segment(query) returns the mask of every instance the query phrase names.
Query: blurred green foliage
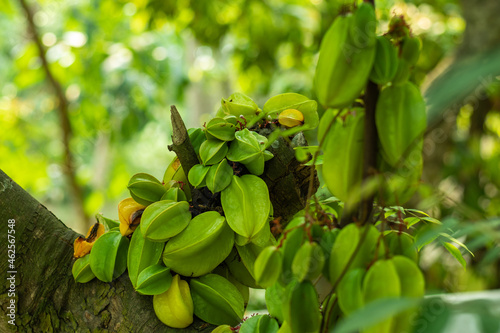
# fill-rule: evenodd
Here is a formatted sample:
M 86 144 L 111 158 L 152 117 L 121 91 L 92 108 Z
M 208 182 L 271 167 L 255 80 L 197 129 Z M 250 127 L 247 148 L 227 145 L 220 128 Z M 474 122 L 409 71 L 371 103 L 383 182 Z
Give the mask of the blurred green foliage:
M 313 99 L 312 80 L 321 38 L 337 14 L 339 3 L 333 0 L 237 0 L 197 1 L 193 0 L 73 1 L 42 0 L 30 3 L 35 13 L 34 17 L 52 72 L 63 87 L 68 101 L 73 134 L 70 148 L 75 157 L 77 181 L 83 190 L 86 213 L 91 216 L 100 211 L 112 218 L 117 216 L 117 203 L 128 195 L 126 185 L 133 174 L 144 171 L 160 178 L 174 155 L 167 150 L 171 133 L 168 106 L 176 104 L 189 127 L 200 126 L 221 100 L 235 91 L 246 93 L 262 105 L 271 95 L 295 91 Z M 439 150 L 439 168 L 425 171 L 435 180 L 422 183 L 418 202 L 411 203 L 436 217 L 454 222 L 455 237 L 466 243 L 477 257 L 465 255 L 469 269 L 464 271 L 440 249 L 428 247 L 421 263 L 431 290 L 455 292 L 499 287 L 500 223 L 494 217 L 500 215 L 500 101 L 498 49 L 469 61 L 458 64 L 427 89 L 430 129 L 424 150 Z M 63 150 L 56 98 L 45 77 L 35 45 L 27 32 L 25 16 L 16 0 L 0 0 L 0 78 L 0 168 L 50 209 L 70 227 L 77 227 L 71 196 L 63 170 Z M 423 50 L 412 81 L 425 86 L 430 79 L 428 75 L 444 60 L 448 61 L 461 41 L 465 27 L 459 0 L 377 0 L 377 13 L 380 19 L 379 31 L 386 31 L 390 15 L 403 15 L 407 17 L 414 33 L 422 38 Z M 477 131 L 474 108 L 480 99 L 491 102 Z M 481 78 L 487 78 L 481 98 L 467 99 Z M 83 234 L 86 228 L 76 229 Z
M 285 92 L 297 92 L 313 98 L 312 80 L 321 38 L 337 14 L 340 2 L 329 0 L 246 0 L 192 1 L 188 0 L 80 1 L 43 1 L 29 3 L 35 13 L 34 17 L 52 72 L 63 87 L 70 104 L 70 116 L 73 132 L 70 148 L 75 157 L 77 181 L 83 190 L 87 215 L 99 212 L 111 217 L 116 216 L 116 203 L 128 196 L 126 185 L 133 173 L 146 172 L 160 178 L 174 155 L 167 150 L 171 133 L 168 108 L 173 104 L 177 105 L 189 127 L 200 126 L 221 100 L 237 90 L 247 94 L 261 104 L 272 95 Z M 71 227 L 77 226 L 71 196 L 63 170 L 63 150 L 56 98 L 45 77 L 35 45 L 27 32 L 25 18 L 17 1 L 0 0 L 0 28 L 4 32 L 0 47 L 0 166 L 6 173 L 44 204 Z M 472 105 L 464 101 L 446 134 L 449 144 L 442 160 L 444 166 L 436 176 L 438 183 L 423 183 L 420 192 L 420 207 L 443 219 L 447 216 L 462 220 L 481 220 L 499 214 L 500 122 L 497 77 L 493 76 L 486 88 L 494 111 L 488 112 L 483 132 L 471 132 Z M 412 81 L 425 85 L 429 75 L 443 59 L 449 59 L 461 41 L 465 24 L 458 1 L 430 0 L 413 0 L 409 1 L 381 0 L 376 3 L 380 20 L 379 31 L 386 31 L 391 15 L 405 15 L 414 33 L 422 38 L 423 50 Z M 460 101 L 469 89 L 474 89 L 474 77 L 499 65 L 482 59 L 459 67 L 460 86 L 455 75 L 426 91 L 435 108 L 430 110 L 431 119 L 442 119 L 444 107 Z M 436 278 L 435 289 L 453 291 L 488 288 L 499 284 L 488 279 L 492 267 L 484 265 L 466 273 L 452 273 L 435 257 L 434 261 L 427 262 L 429 278 Z M 500 254 L 495 244 L 500 236 L 490 232 L 488 241 L 475 249 L 486 249 L 484 260 L 496 260 Z M 480 229 L 463 236 L 477 242 L 482 239 Z M 487 61 L 490 67 L 474 66 L 481 61 Z
M 116 203 L 126 195 L 125 185 L 132 174 L 143 170 L 160 178 L 172 155 L 166 148 L 170 138 L 168 106 L 175 103 L 183 113 L 188 126 L 200 126 L 208 114 L 215 110 L 220 99 L 235 91 L 241 91 L 262 102 L 273 94 L 291 91 L 312 96 L 312 75 L 321 38 L 340 8 L 338 2 L 318 0 L 259 1 L 255 0 L 222 1 L 109 1 L 44 1 L 30 3 L 34 11 L 34 17 L 52 72 L 63 87 L 70 104 L 70 117 L 73 130 L 71 150 L 75 156 L 77 180 L 84 192 L 86 213 L 91 216 L 100 210 L 113 217 L 116 213 Z M 17 1 L 1 0 L 0 26 L 6 38 L 0 39 L 0 120 L 3 128 L 0 165 L 13 179 L 53 210 L 72 227 L 71 199 L 62 168 L 63 152 L 56 99 L 45 77 L 35 45 L 26 30 L 26 21 Z M 397 13 L 409 16 L 415 33 L 422 36 L 429 50 L 418 64 L 423 73 L 420 80 L 436 65 L 443 55 L 451 51 L 459 39 L 464 27 L 459 7 L 452 3 L 443 4 L 405 3 L 399 1 L 377 1 L 382 30 L 390 18 L 386 13 Z

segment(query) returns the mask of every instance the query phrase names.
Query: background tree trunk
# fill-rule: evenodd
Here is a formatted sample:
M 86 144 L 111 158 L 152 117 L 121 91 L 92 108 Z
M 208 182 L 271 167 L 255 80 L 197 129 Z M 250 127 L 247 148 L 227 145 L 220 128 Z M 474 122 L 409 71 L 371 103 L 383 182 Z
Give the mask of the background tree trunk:
M 0 221 L 1 247 L 0 251 L 2 260 L 0 264 L 3 285 L 0 297 L 1 308 L 0 331 L 37 332 L 210 332 L 213 327 L 208 327 L 198 319 L 187 329 L 173 329 L 166 326 L 157 319 L 153 309 L 152 296 L 142 296 L 135 292 L 126 273 L 111 283 L 105 283 L 95 279 L 85 284 L 75 283 L 71 272 L 73 261 L 73 241 L 80 235 L 67 227 L 49 211 L 0 170 Z M 7 271 L 11 270 L 7 258 L 7 232 L 9 219 L 15 219 L 16 271 L 16 327 L 8 324 L 7 309 L 10 300 L 8 296 Z

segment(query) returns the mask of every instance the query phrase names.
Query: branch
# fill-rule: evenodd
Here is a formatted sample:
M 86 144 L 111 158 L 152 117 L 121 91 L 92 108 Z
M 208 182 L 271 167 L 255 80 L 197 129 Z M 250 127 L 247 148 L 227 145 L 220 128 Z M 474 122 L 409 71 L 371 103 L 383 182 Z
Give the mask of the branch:
M 375 112 L 379 94 L 379 87 L 373 82 L 369 80 L 366 90 L 365 99 L 364 97 L 365 105 L 364 138 L 363 165 L 363 183 L 366 184 L 372 177 L 376 176 L 377 170 L 378 134 L 375 121 Z M 370 194 L 368 197 L 363 199 L 361 203 L 359 219 L 362 224 L 366 224 L 373 208 L 374 195 Z
M 168 146 L 168 149 L 175 152 L 180 161 L 186 176 L 188 175 L 189 171 L 194 165 L 199 164 L 199 161 L 192 145 L 185 125 L 178 111 L 173 104 L 171 107 L 171 119 L 173 131 L 172 140 L 173 144 Z
M 49 82 L 53 89 L 58 101 L 58 111 L 62 135 L 62 139 L 64 150 L 64 155 L 63 170 L 66 176 L 74 201 L 74 205 L 77 213 L 81 220 L 80 225 L 82 230 L 86 229 L 89 219 L 84 210 L 84 203 L 82 191 L 76 180 L 73 155 L 70 149 L 70 141 L 72 136 L 72 132 L 68 109 L 68 102 L 61 86 L 52 73 L 46 57 L 45 50 L 38 33 L 34 22 L 32 10 L 26 2 L 26 0 L 19 0 L 26 16 L 29 29 L 31 33 L 31 37 L 37 48 L 44 72 Z
M 8 266 L 12 264 L 6 260 L 0 261 L 0 268 L 4 282 L 8 271 L 14 271 L 15 285 L 14 297 L 8 296 L 10 284 L 4 283 L 0 289 L 0 317 L 0 332 L 14 331 L 21 332 L 79 332 L 83 331 L 94 332 L 151 332 L 180 333 L 210 332 L 214 327 L 205 324 L 196 318 L 193 324 L 185 329 L 176 329 L 167 327 L 158 320 L 154 312 L 152 296 L 143 296 L 135 292 L 126 273 L 109 283 L 105 283 L 95 279 L 85 284 L 75 283 L 72 275 L 73 255 L 73 241 L 80 235 L 68 228 L 49 211 L 0 170 L 0 221 L 0 234 L 2 246 L 0 250 L 1 257 L 7 259 L 8 220 L 15 220 L 13 226 L 15 233 L 9 233 L 9 239 L 15 239 L 15 257 L 12 268 Z M 15 327 L 7 323 L 8 305 L 15 300 Z

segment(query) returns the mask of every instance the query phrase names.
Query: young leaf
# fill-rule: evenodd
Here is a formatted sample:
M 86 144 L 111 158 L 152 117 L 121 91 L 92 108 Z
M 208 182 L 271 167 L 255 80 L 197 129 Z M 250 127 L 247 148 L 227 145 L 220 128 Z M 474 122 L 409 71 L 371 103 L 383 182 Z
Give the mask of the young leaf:
M 444 242 L 443 245 L 454 258 L 462 265 L 465 270 L 466 268 L 466 264 L 465 260 L 462 255 L 460 251 L 452 244 L 447 242 Z
M 455 238 L 450 235 L 445 233 L 441 233 L 440 236 L 444 237 L 451 241 L 452 242 L 456 243 L 458 245 L 463 248 L 467 251 L 473 256 L 475 255 L 470 251 L 466 245 L 459 241 Z
M 417 217 L 408 217 L 404 219 L 405 224 L 406 224 L 408 229 L 412 228 L 411 227 L 419 222 L 420 222 L 421 218 Z

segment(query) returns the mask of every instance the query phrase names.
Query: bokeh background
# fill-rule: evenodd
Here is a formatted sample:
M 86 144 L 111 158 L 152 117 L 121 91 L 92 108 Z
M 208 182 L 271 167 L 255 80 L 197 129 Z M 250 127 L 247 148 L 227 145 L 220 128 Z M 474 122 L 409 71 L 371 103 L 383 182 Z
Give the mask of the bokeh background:
M 128 196 L 126 185 L 133 174 L 146 171 L 160 179 L 174 155 L 166 149 L 171 137 L 169 106 L 175 103 L 189 127 L 198 127 L 217 109 L 221 99 L 236 91 L 250 95 L 261 106 L 272 95 L 287 92 L 297 92 L 313 98 L 312 80 L 321 38 L 337 14 L 340 2 L 324 0 L 221 0 L 215 1 L 175 0 L 79 0 L 57 1 L 0 0 L 0 168 L 47 207 L 67 225 L 84 234 L 99 211 L 111 218 L 117 218 L 117 203 Z M 465 270 L 449 256 L 443 256 L 442 249 L 429 247 L 421 263 L 433 289 L 451 292 L 500 288 L 500 219 L 500 136 L 500 6 L 498 0 L 412 0 L 406 1 L 376 0 L 377 12 L 380 18 L 379 32 L 385 31 L 391 15 L 405 15 L 414 33 L 422 38 L 423 49 L 412 80 L 421 86 L 429 104 L 429 127 L 424 146 L 425 166 L 422 184 L 416 196 L 407 206 L 421 209 L 453 226 L 457 238 L 467 244 L 476 256 L 465 255 L 469 268 Z M 308 138 L 314 142 L 314 132 Z

